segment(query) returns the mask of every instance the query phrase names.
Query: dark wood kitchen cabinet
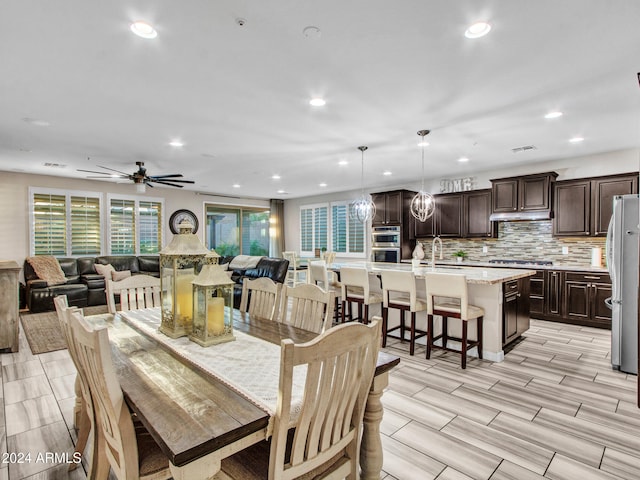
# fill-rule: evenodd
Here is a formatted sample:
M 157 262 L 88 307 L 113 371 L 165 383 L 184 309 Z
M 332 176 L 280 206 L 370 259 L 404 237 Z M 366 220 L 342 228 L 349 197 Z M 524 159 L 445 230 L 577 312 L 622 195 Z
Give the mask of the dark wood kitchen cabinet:
M 563 317 L 562 305 L 564 282 L 564 271 L 545 271 L 545 302 L 544 311 L 545 319 L 561 321 Z
M 563 319 L 570 323 L 605 328 L 611 328 L 611 312 L 603 301 L 612 295 L 610 276 L 604 273 L 600 274 L 577 272 L 566 272 L 565 276 L 563 296 Z
M 402 196 L 402 191 L 391 191 L 393 192 L 376 193 L 372 195 L 372 199 L 376 207 L 376 213 L 372 220 L 372 225 L 386 225 L 395 224 L 399 225 L 402 221 L 403 205 Z
M 529 279 L 524 279 L 512 280 L 503 284 L 503 346 L 512 342 L 518 338 L 529 328 L 530 322 Z
M 545 297 L 546 299 L 545 290 L 546 286 L 545 275 L 546 271 L 537 271 L 535 276 L 529 277 L 530 295 L 530 313 L 532 318 L 540 318 L 544 315 Z
M 463 235 L 466 238 L 490 238 L 497 237 L 497 223 L 489 220 L 491 214 L 492 202 L 492 193 L 491 189 L 479 190 L 464 192 L 463 197 L 463 213 L 462 217 Z
M 496 214 L 503 213 L 549 211 L 551 207 L 552 190 L 551 187 L 557 177 L 557 173 L 553 172 L 547 172 L 545 173 L 500 179 L 492 179 L 492 213 Z
M 597 177 L 557 182 L 555 185 L 553 231 L 553 236 L 592 236 L 601 237 L 606 236 L 609 222 L 612 214 L 613 197 L 619 195 L 633 194 L 638 192 L 638 173 L 633 173 L 611 176 Z
M 462 219 L 463 211 L 462 207 L 463 203 L 463 197 L 462 193 L 449 194 L 436 196 L 435 215 L 436 235 L 444 237 L 463 237 Z

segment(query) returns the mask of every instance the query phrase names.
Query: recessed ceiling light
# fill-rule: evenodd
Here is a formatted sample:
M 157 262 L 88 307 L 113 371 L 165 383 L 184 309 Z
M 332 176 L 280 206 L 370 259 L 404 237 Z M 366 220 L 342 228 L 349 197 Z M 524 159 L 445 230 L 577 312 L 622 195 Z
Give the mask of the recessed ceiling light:
M 271 178 L 275 180 L 277 180 L 281 179 L 281 176 L 277 174 L 273 174 Z
M 232 185 L 234 189 L 235 188 L 240 188 L 240 184 L 236 184 L 238 183 Z
M 23 118 L 23 121 L 32 125 L 37 126 L 46 127 L 50 126 L 50 122 L 33 118 L 25 117 L 27 118 Z
M 286 191 L 284 190 L 278 190 L 277 193 L 280 194 L 286 194 Z
M 322 182 L 322 183 L 319 184 L 320 187 L 327 187 L 327 183 Z
M 486 22 L 477 22 L 468 27 L 465 33 L 465 37 L 472 39 L 474 39 L 482 37 L 489 33 L 491 29 L 491 25 Z
M 157 37 L 157 32 L 152 25 L 146 22 L 142 21 L 136 21 L 130 25 L 131 31 L 138 36 L 147 39 L 153 39 Z
M 174 140 L 169 143 L 170 146 L 178 148 L 184 146 L 184 144 L 182 141 L 178 140 Z
M 388 176 L 392 175 L 392 172 L 387 170 L 388 171 L 384 171 L 383 174 L 383 175 Z
M 326 105 L 326 101 L 324 99 L 317 97 L 316 98 L 312 98 L 309 102 L 310 105 L 313 106 L 320 107 Z
M 571 143 L 579 143 L 585 140 L 583 139 L 585 138 L 578 136 L 572 138 L 568 141 Z
M 552 112 L 548 112 L 544 117 L 546 119 L 553 119 L 561 117 L 563 114 L 562 112 L 558 111 L 550 111 Z
M 469 161 L 469 158 L 465 157 L 460 157 L 458 160 L 458 162 L 464 163 Z
M 348 161 L 346 160 L 341 160 L 337 163 L 341 166 L 345 166 L 348 165 Z

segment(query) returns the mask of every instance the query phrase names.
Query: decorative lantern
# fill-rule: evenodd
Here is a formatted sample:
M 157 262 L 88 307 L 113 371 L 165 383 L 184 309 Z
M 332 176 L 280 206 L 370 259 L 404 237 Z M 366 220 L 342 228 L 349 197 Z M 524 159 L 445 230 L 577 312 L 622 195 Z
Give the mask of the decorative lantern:
M 205 264 L 198 276 L 193 281 L 193 295 L 194 299 L 193 326 L 189 339 L 203 346 L 207 346 L 235 340 L 233 333 L 233 282 L 222 267 L 218 265 Z
M 176 338 L 188 335 L 191 331 L 193 316 L 193 299 L 192 282 L 205 262 L 205 258 L 213 253 L 204 246 L 196 235 L 192 233 L 194 226 L 188 222 L 184 221 L 179 226 L 179 234 L 175 235 L 170 243 L 160 253 L 160 259 L 162 314 L 159 331 L 172 338 Z

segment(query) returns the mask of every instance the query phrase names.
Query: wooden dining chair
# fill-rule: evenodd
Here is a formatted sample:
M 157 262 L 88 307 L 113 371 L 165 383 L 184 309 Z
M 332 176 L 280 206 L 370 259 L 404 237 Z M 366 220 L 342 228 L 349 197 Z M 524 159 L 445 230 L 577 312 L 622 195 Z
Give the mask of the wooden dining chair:
M 480 307 L 468 303 L 467 279 L 465 275 L 428 272 L 425 277 L 427 297 L 427 310 L 428 328 L 426 359 L 430 358 L 432 348 L 439 348 L 461 354 L 461 368 L 466 369 L 467 352 L 470 348 L 477 347 L 478 357 L 482 360 L 483 338 L 483 322 L 484 310 Z M 462 332 L 460 337 L 450 336 L 448 332 L 448 318 L 456 318 L 462 321 Z M 433 315 L 442 316 L 442 333 L 438 336 L 433 335 Z M 468 325 L 469 321 L 476 321 L 476 340 L 471 342 L 468 338 Z M 460 351 L 447 347 L 448 339 L 460 342 L 461 346 Z M 433 345 L 437 339 L 442 339 L 442 346 Z
M 280 321 L 312 332 L 319 333 L 331 328 L 333 315 L 335 293 L 330 291 L 328 292 L 315 285 L 303 283 L 295 287 L 282 286 L 282 305 L 280 311 Z
M 92 462 L 96 458 L 95 451 L 96 442 L 95 439 L 95 421 L 93 403 L 91 398 L 88 380 L 84 371 L 80 365 L 72 336 L 73 334 L 69 322 L 69 315 L 74 311 L 78 310 L 77 307 L 69 307 L 66 295 L 60 295 L 53 298 L 60 326 L 67 344 L 69 354 L 76 369 L 77 373 L 75 382 L 76 404 L 74 408 L 74 423 L 77 430 L 77 436 L 74 454 L 75 453 L 83 454 L 88 442 L 90 435 L 93 434 L 91 444 L 94 449 L 91 455 Z M 77 468 L 78 463 L 70 463 L 68 470 L 71 471 Z M 94 469 L 93 465 L 89 464 L 89 476 Z
M 282 251 L 283 258 L 289 261 L 289 265 L 285 283 L 293 287 L 304 282 L 301 280 L 301 276 L 306 273 L 306 266 L 304 267 L 300 266 L 299 260 L 297 252 L 293 251 Z
M 116 303 L 115 296 L 119 294 L 120 300 L 120 310 L 124 311 L 161 306 L 160 293 L 160 279 L 149 275 L 135 275 L 119 281 L 107 280 L 106 285 L 107 302 L 109 313 L 116 313 Z
M 132 479 L 159 480 L 171 478 L 168 459 L 162 452 L 147 430 L 139 423 L 134 425 L 117 378 L 112 358 L 107 328 L 93 329 L 84 319 L 81 311 L 73 311 L 69 318 L 73 338 L 81 367 L 86 372 L 97 423 L 95 474 L 89 478 L 104 479 L 108 478 L 110 467 L 118 480 Z
M 359 444 L 365 404 L 375 370 L 380 342 L 380 317 L 367 326 L 357 323 L 344 324 L 328 330 L 310 342 L 296 345 L 291 339 L 282 340 L 278 399 L 273 432 L 270 442 L 261 442 L 222 461 L 222 472 L 213 479 L 251 480 L 255 479 L 286 480 L 297 478 L 323 478 L 356 480 L 359 476 Z M 300 411 L 294 413 L 292 401 L 293 368 L 306 364 L 307 371 Z
M 312 261 L 309 263 L 307 275 L 308 283 L 314 284 L 326 291 L 333 291 L 335 299 L 334 310 L 335 321 L 337 324 L 340 310 L 341 285 L 336 276 L 335 272 L 328 270 L 327 263 L 323 260 L 316 261 Z
M 261 277 L 253 280 L 246 278 L 243 280 L 240 307 L 240 312 L 247 313 L 253 317 L 270 320 L 276 320 L 278 314 L 282 284 L 276 282 L 267 277 Z

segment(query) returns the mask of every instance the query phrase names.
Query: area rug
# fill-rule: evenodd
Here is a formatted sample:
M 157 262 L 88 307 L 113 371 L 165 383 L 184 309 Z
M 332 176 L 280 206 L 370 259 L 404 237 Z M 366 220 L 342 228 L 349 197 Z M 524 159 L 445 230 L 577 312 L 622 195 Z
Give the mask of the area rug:
M 66 340 L 62 331 L 61 331 L 56 311 L 31 314 L 32 313 L 22 313 L 20 316 L 22 327 L 33 354 L 40 354 L 65 349 L 67 348 Z M 84 315 L 93 315 L 107 312 L 107 305 L 84 308 Z

